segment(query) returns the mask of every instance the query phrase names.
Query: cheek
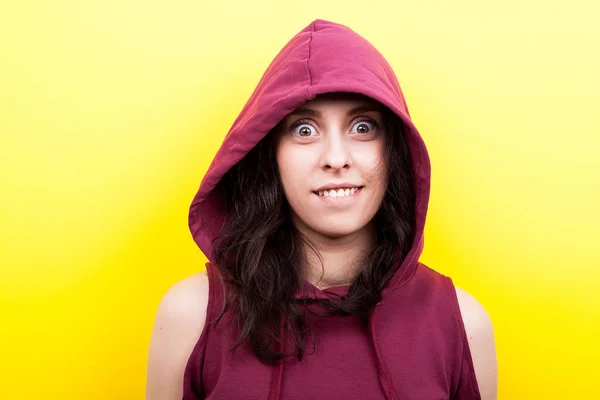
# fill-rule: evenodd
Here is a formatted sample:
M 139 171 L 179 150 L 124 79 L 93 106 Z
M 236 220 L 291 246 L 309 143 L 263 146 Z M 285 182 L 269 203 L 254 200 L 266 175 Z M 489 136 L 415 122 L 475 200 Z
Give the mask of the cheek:
M 306 154 L 293 146 L 283 143 L 277 148 L 276 159 L 283 186 L 286 192 L 299 188 L 306 180 L 306 171 L 308 170 L 310 161 Z
M 381 143 L 376 142 L 367 148 L 363 148 L 359 151 L 356 152 L 355 161 L 357 165 L 360 165 L 360 168 L 364 175 L 364 178 L 372 185 L 385 186 L 387 181 L 387 168 L 384 162 L 383 147 Z

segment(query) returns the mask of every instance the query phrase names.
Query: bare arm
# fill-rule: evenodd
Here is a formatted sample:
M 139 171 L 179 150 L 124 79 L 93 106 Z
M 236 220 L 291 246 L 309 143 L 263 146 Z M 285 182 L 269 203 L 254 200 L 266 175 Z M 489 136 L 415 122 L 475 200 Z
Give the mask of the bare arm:
M 145 400 L 181 400 L 183 393 L 183 376 L 185 367 L 192 351 L 203 329 L 205 323 L 208 300 L 208 279 L 205 270 L 178 282 L 167 291 L 159 303 L 152 331 L 148 355 Z
M 498 396 L 498 372 L 495 342 L 493 327 L 490 317 L 482 305 L 469 293 L 459 288 L 456 288 L 457 295 L 473 361 L 476 377 L 481 395 L 482 400 L 497 400 Z

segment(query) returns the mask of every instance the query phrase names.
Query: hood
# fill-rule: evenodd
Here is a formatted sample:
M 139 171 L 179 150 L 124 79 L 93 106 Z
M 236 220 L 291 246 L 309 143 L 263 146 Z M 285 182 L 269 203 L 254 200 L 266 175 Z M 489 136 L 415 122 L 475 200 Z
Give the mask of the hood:
M 415 234 L 411 249 L 404 260 L 397 260 L 395 273 L 382 291 L 382 301 L 409 279 L 417 269 L 418 260 L 423 248 L 423 235 L 430 190 L 430 162 L 425 145 L 417 129 L 413 124 L 396 76 L 385 58 L 366 40 L 347 26 L 317 18 L 294 36 L 281 50 L 270 64 L 247 102 L 231 127 L 203 179 L 190 207 L 189 225 L 193 238 L 210 262 L 214 264 L 212 240 L 219 233 L 225 218 L 224 202 L 214 190 L 226 172 L 239 161 L 273 128 L 288 114 L 317 95 L 330 92 L 350 92 L 363 94 L 385 105 L 403 121 L 413 167 L 415 194 Z M 376 307 L 369 313 L 369 329 L 376 358 L 381 385 L 387 399 L 397 398 L 386 368 L 381 357 L 373 322 L 378 308 Z M 318 299 L 345 295 L 349 286 L 334 287 L 320 290 L 305 280 L 295 296 L 308 288 Z M 274 367 L 269 400 L 279 399 L 283 368 L 281 363 Z

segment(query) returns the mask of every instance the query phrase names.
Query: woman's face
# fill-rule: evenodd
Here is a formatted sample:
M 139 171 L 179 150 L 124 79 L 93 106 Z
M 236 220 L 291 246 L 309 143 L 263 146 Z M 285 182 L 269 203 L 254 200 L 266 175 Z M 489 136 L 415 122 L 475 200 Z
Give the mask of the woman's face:
M 380 207 L 387 187 L 386 170 L 383 159 L 384 140 L 383 117 L 380 103 L 360 94 L 331 94 L 319 96 L 301 106 L 281 121 L 278 132 L 276 158 L 285 195 L 291 207 L 293 220 L 300 231 L 314 237 L 314 235 L 335 238 L 367 232 L 368 226 Z

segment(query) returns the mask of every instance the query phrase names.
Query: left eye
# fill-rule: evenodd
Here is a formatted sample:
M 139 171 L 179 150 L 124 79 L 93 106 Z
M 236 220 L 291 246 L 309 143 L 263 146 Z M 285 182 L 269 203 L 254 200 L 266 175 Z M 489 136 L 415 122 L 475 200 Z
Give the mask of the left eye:
M 362 134 L 367 134 L 369 133 L 376 128 L 376 124 L 372 121 L 366 120 L 362 120 L 353 125 L 353 129 L 353 133 Z M 355 132 L 354 128 L 357 128 Z

